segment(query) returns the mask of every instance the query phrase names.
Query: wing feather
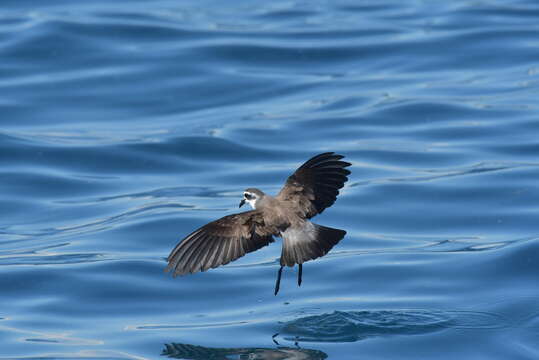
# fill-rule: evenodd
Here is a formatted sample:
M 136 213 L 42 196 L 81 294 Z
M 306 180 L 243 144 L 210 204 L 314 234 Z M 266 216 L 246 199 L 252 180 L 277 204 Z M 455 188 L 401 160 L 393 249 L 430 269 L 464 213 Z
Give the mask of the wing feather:
M 186 247 L 193 245 L 193 242 L 183 241 L 179 243 L 175 246 L 175 247 L 171 252 L 167 259 L 167 261 L 170 261 L 172 254 L 174 254 L 180 251 L 180 249 L 185 252 Z M 200 230 L 199 228 L 198 230 L 192 233 L 186 237 L 186 239 L 190 238 L 196 235 Z
M 223 264 L 227 264 L 231 261 L 227 260 L 233 258 L 233 242 L 227 241 L 226 246 L 225 252 L 223 254 Z
M 178 263 L 182 264 L 182 266 L 183 266 L 189 262 L 189 261 L 193 256 L 193 255 L 201 245 L 203 242 L 201 241 L 202 237 L 203 236 L 195 236 L 190 238 L 190 241 L 186 242 L 187 243 L 183 250 L 183 252 L 178 252 Z
M 211 258 L 214 252 L 215 252 L 215 248 L 217 244 L 214 242 L 212 242 L 210 237 L 209 236 L 207 240 L 208 244 L 204 251 L 202 256 L 196 260 L 200 265 L 200 271 L 204 271 L 208 270 L 210 265 L 211 265 Z
M 217 241 L 217 242 L 214 255 L 213 254 L 213 258 L 211 262 L 210 268 L 213 268 L 219 266 L 221 263 L 221 255 L 223 248 L 226 243 L 226 242 L 221 241 Z
M 336 154 L 332 152 L 327 152 L 313 157 L 307 161 L 301 166 L 288 178 L 286 183 L 277 196 L 278 200 L 291 202 L 299 214 L 304 217 L 309 218 L 321 213 L 335 202 L 341 188 L 343 187 L 351 172 L 345 168 L 352 164 L 341 160 L 345 156 Z
M 214 242 L 214 246 L 212 248 L 211 252 L 206 260 L 206 265 L 203 271 L 205 271 L 212 267 L 217 266 L 216 260 L 219 256 L 219 250 L 222 246 L 223 242 L 217 241 L 212 241 Z M 212 237 L 210 241 L 218 239 L 216 239 Z
M 276 229 L 265 225 L 263 215 L 261 211 L 254 210 L 227 216 L 209 223 L 193 232 L 176 245 L 167 259 L 169 263 L 165 271 L 171 271 L 174 276 L 203 271 L 223 265 L 235 260 L 249 252 L 259 249 L 274 241 L 273 235 L 277 235 Z
M 182 260 L 184 264 L 189 265 L 189 270 L 192 272 L 197 272 L 196 267 L 198 263 L 196 260 L 199 255 L 201 254 L 201 250 L 205 247 L 205 241 L 206 237 L 204 236 L 200 236 L 202 237 L 197 238 L 198 242 L 194 244 L 194 245 L 188 255 L 183 259 Z

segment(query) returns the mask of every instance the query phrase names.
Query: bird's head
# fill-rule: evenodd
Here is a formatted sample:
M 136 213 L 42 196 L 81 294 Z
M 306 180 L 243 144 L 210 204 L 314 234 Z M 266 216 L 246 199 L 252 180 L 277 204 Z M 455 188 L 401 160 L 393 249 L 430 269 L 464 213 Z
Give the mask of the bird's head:
M 262 191 L 255 188 L 249 188 L 243 191 L 243 198 L 240 202 L 239 207 L 243 206 L 246 202 L 247 203 L 254 209 L 258 208 L 257 207 L 257 203 L 264 197 L 264 193 Z

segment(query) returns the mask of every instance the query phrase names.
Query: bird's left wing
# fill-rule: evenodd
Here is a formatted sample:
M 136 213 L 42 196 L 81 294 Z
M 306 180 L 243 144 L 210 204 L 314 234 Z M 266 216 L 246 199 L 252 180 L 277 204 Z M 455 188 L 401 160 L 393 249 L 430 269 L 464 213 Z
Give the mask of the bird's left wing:
M 263 247 L 274 241 L 272 235 L 277 234 L 278 230 L 265 224 L 262 211 L 253 210 L 245 212 L 226 216 L 203 226 L 186 237 L 174 248 L 167 259 L 168 265 L 165 271 L 171 271 L 174 276 L 203 271 L 223 265 L 235 260 L 250 252 L 254 251 Z
M 310 218 L 321 213 L 335 202 L 340 190 L 348 179 L 350 171 L 345 168 L 352 164 L 341 160 L 344 156 L 330 152 L 317 155 L 310 159 L 297 169 L 287 180 L 284 186 L 276 197 L 278 200 L 285 201 L 291 204 L 296 211 L 306 218 Z

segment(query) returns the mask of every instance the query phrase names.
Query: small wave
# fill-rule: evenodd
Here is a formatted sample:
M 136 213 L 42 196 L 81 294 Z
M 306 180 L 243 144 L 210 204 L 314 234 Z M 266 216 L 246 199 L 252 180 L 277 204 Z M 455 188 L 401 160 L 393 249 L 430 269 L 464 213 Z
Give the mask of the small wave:
M 24 341 L 29 342 L 53 343 L 55 344 L 78 345 L 85 345 L 83 346 L 92 345 L 101 345 L 105 342 L 98 340 L 90 340 L 75 338 L 68 337 L 59 335 L 44 335 L 41 337 L 33 337 L 25 338 Z
M 132 199 L 149 198 L 153 199 L 160 198 L 167 198 L 183 196 L 193 196 L 212 197 L 216 196 L 219 192 L 212 190 L 208 187 L 198 186 L 181 186 L 177 187 L 170 187 L 141 192 L 102 197 L 96 200 L 100 202 L 113 200 L 124 199 L 128 200 Z M 187 207 L 191 207 L 193 206 L 185 205 Z
M 61 265 L 74 264 L 89 263 L 108 260 L 108 257 L 103 254 L 91 254 L 39 254 L 23 256 L 10 256 L 0 257 L 0 265 L 6 266 L 11 265 Z
M 235 322 L 212 323 L 202 324 L 194 324 L 172 325 L 156 324 L 154 325 L 150 324 L 146 325 L 142 325 L 131 327 L 127 327 L 128 330 L 159 330 L 182 329 L 190 329 L 203 328 L 224 327 L 231 326 L 248 324 L 248 321 L 237 321 Z
M 52 343 L 56 344 L 77 345 L 102 345 L 104 342 L 100 340 L 86 339 L 69 336 L 70 335 L 59 333 L 48 333 L 25 329 L 12 327 L 5 325 L 0 326 L 0 331 L 6 331 L 15 334 L 25 334 L 22 341 L 31 342 Z M 4 359 L 2 356 L 0 359 Z
M 535 331 L 539 332 L 539 313 L 536 313 L 532 315 L 527 317 L 524 322 L 524 327 L 532 330 Z
M 132 176 L 136 173 L 150 172 L 154 174 L 161 172 L 168 174 L 202 171 L 208 167 L 203 162 L 211 162 L 214 172 L 220 166 L 229 167 L 231 163 L 261 161 L 267 161 L 278 158 L 282 153 L 262 150 L 256 147 L 242 145 L 236 142 L 211 136 L 201 136 L 163 137 L 156 139 L 154 134 L 149 134 L 150 138 L 111 138 L 109 134 L 55 132 L 57 133 L 29 133 L 12 135 L 0 134 L 0 147 L 3 154 L 3 166 L 8 169 L 17 167 L 22 163 L 26 164 L 23 181 L 28 182 L 38 180 L 44 177 L 50 187 L 57 181 L 79 181 L 78 177 L 83 177 L 87 187 L 88 176 L 96 176 L 101 180 L 104 173 L 110 179 L 125 174 Z M 80 187 L 72 189 L 82 193 L 84 188 Z M 70 172 L 69 176 L 58 176 L 63 172 Z M 13 176 L 21 176 L 19 169 Z M 47 173 L 42 172 L 46 164 Z M 39 170 L 29 171 L 33 167 Z
M 420 249 L 429 252 L 471 252 L 495 250 L 501 249 L 505 247 L 539 239 L 539 237 L 533 236 L 535 237 L 530 237 L 500 241 L 487 242 L 485 241 L 477 241 L 477 239 L 472 239 L 443 240 L 441 241 L 432 243 L 428 245 L 414 249 Z
M 36 245 L 30 248 L 22 246 L 21 248 L 21 243 L 24 244 L 24 242 L 18 241 L 13 241 L 11 245 L 15 246 L 10 249 L 5 246 L 10 242 L 2 242 L 3 247 L 0 251 L 0 258 L 4 256 L 21 255 L 31 255 L 48 250 L 55 249 L 70 245 L 69 242 L 50 244 L 41 244 L 40 246 Z
M 359 250 L 349 250 L 333 251 L 325 256 L 328 258 L 363 255 L 367 255 L 395 253 L 412 253 L 425 252 L 442 253 L 465 252 L 474 252 L 499 250 L 511 246 L 534 241 L 539 240 L 539 237 L 535 236 L 533 237 L 527 237 L 523 238 L 489 242 L 487 239 L 476 238 L 472 237 L 468 238 L 457 237 L 452 239 L 428 240 L 429 244 L 425 245 L 399 248 L 390 248 L 386 249 L 382 248 Z M 254 264 L 251 266 L 265 265 L 266 263 Z
M 332 313 L 304 317 L 289 322 L 284 325 L 282 332 L 286 335 L 285 339 L 290 340 L 321 342 L 353 342 L 372 337 L 399 335 L 410 335 L 430 333 L 450 328 L 459 329 L 490 329 L 503 327 L 507 326 L 507 321 L 499 315 L 483 312 L 461 311 L 428 310 L 381 310 L 377 311 L 336 311 Z
M 138 150 L 148 153 L 153 153 L 157 154 L 161 157 L 167 154 L 182 158 L 186 158 L 189 162 L 206 160 L 216 163 L 212 165 L 217 166 L 219 160 L 225 160 L 228 162 L 241 160 L 244 161 L 257 161 L 262 160 L 267 161 L 279 157 L 276 152 L 265 151 L 255 147 L 243 145 L 239 143 L 221 138 L 210 136 L 189 136 L 187 137 L 180 137 L 170 138 L 165 141 L 149 143 L 140 143 L 128 145 L 131 149 Z
M 177 187 L 167 187 L 148 191 L 133 193 L 121 194 L 112 196 L 108 196 L 95 199 L 83 200 L 79 202 L 103 202 L 124 199 L 122 200 L 145 199 L 157 199 L 161 198 L 168 199 L 179 197 L 191 196 L 208 198 L 229 197 L 237 198 L 240 191 L 229 192 L 223 189 L 216 189 L 206 186 L 179 186 Z M 193 205 L 179 204 L 180 207 L 190 208 L 191 209 L 196 207 Z M 68 201 L 67 203 L 77 203 L 78 200 Z
M 483 162 L 468 166 L 447 170 L 421 170 L 429 174 L 425 175 L 393 178 L 385 178 L 361 181 L 350 184 L 349 187 L 364 186 L 374 184 L 403 183 L 410 183 L 430 181 L 443 179 L 461 176 L 482 174 L 485 173 L 501 171 L 524 167 L 535 167 L 539 166 L 539 163 L 526 163 L 504 162 Z
M 0 357 L 0 360 L 74 360 L 101 360 L 99 359 L 108 360 L 145 360 L 146 358 L 122 352 L 114 351 L 105 351 L 83 350 L 76 352 L 71 352 L 53 353 L 55 352 L 46 353 L 30 356 Z
M 174 203 L 153 203 L 135 208 L 118 214 L 103 218 L 97 219 L 81 224 L 75 224 L 59 227 L 41 229 L 31 233 L 18 233 L 17 235 L 22 236 L 41 237 L 46 236 L 56 238 L 76 234 L 78 235 L 105 230 L 115 226 L 119 224 L 123 224 L 129 220 L 144 215 L 148 216 L 150 214 L 158 211 L 191 208 L 191 206 Z

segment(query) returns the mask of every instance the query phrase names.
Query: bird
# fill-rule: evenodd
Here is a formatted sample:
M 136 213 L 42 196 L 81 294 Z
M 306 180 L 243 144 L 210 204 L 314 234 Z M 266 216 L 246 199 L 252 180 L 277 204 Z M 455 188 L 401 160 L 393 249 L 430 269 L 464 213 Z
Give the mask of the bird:
M 251 205 L 251 210 L 222 217 L 203 226 L 189 234 L 174 247 L 167 259 L 168 264 L 165 271 L 171 272 L 174 277 L 190 274 L 224 265 L 274 242 L 274 236 L 282 238 L 282 248 L 274 293 L 279 293 L 282 271 L 285 266 L 292 267 L 298 264 L 298 287 L 302 282 L 303 263 L 324 256 L 345 237 L 346 231 L 316 224 L 309 220 L 334 204 L 340 191 L 351 173 L 347 168 L 352 164 L 341 160 L 345 157 L 330 151 L 314 156 L 304 163 L 287 179 L 285 184 L 276 196 L 271 196 L 256 188 L 245 188 L 239 207 L 247 204 Z

